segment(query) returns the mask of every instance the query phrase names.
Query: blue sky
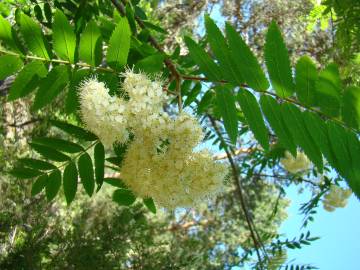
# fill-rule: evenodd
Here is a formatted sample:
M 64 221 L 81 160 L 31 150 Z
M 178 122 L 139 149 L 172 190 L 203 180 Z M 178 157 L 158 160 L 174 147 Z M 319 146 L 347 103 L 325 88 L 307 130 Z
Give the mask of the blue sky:
M 324 270 L 337 270 L 341 269 L 352 270 L 359 270 L 360 241 L 360 202 L 353 194 L 348 203 L 347 207 L 337 209 L 333 212 L 328 212 L 319 207 L 314 222 L 309 225 L 308 228 L 313 236 L 318 236 L 322 238 L 314 242 L 311 246 L 307 246 L 299 250 L 288 250 L 288 259 L 296 259 L 296 263 L 307 263 L 312 264 Z M 288 219 L 282 225 L 280 229 L 280 233 L 284 233 L 286 237 L 292 238 L 301 234 L 300 229 L 302 222 L 302 218 L 298 210 L 301 204 L 308 201 L 310 195 L 308 191 L 302 194 L 298 194 L 296 187 L 290 187 L 287 191 L 287 196 L 292 202 L 288 210 Z

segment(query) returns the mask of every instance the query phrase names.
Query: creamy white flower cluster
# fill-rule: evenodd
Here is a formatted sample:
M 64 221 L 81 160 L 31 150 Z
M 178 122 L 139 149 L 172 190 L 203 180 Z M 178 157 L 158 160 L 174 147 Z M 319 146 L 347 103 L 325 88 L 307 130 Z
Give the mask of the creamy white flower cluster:
M 347 204 L 348 198 L 352 195 L 352 191 L 349 189 L 342 188 L 336 185 L 332 185 L 330 188 L 329 192 L 325 195 L 323 201 L 323 205 L 324 209 L 330 212 L 332 212 L 337 208 L 344 208 Z
M 296 173 L 307 170 L 310 168 L 310 161 L 306 155 L 302 152 L 297 151 L 297 154 L 296 159 L 290 152 L 286 151 L 285 153 L 285 157 L 281 159 L 281 163 L 284 168 L 285 169 L 291 173 Z
M 224 164 L 215 162 L 208 151 L 194 152 L 193 149 L 203 140 L 203 131 L 197 120 L 187 113 L 181 113 L 175 118 L 171 118 L 163 109 L 163 105 L 167 98 L 159 81 L 152 81 L 144 74 L 137 74 L 127 70 L 122 88 L 128 99 L 110 97 L 106 88 L 103 83 L 99 83 L 96 79 L 91 79 L 83 83 L 80 90 L 81 94 L 81 112 L 83 119 L 90 131 L 96 134 L 104 144 L 109 145 L 115 142 L 125 143 L 128 139 L 130 133 L 134 134 L 134 139 L 131 143 L 124 159 L 121 171 L 121 178 L 132 190 L 136 195 L 144 198 L 151 197 L 160 205 L 169 208 L 192 206 L 205 198 L 218 192 L 222 185 L 227 169 Z

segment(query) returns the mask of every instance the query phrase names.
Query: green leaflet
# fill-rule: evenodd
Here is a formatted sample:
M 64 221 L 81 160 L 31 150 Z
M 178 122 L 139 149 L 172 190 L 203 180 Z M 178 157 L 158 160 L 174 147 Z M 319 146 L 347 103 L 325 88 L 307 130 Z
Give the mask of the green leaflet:
M 130 190 L 126 189 L 118 189 L 116 190 L 115 190 L 112 197 L 113 201 L 114 201 L 120 205 L 122 205 L 129 206 L 135 202 L 136 198 L 132 192 Z
M 283 119 L 279 104 L 276 101 L 276 100 L 268 96 L 263 95 L 260 99 L 261 108 L 265 116 L 271 127 L 277 136 L 280 144 L 285 148 L 291 152 L 295 157 L 297 152 L 296 149 L 296 145 L 293 140 L 292 136 L 289 130 Z
M 0 40 L 10 48 L 18 52 L 20 52 L 13 37 L 13 31 L 11 26 L 9 22 L 0 15 Z
M 351 86 L 353 87 L 348 87 L 344 92 L 342 104 L 341 109 L 342 114 L 342 118 L 346 124 L 353 128 L 358 129 L 360 124 L 360 88 L 355 86 Z
M 69 81 L 69 68 L 63 65 L 59 65 L 52 69 L 48 74 L 46 78 L 41 81 L 40 85 L 35 98 L 32 108 L 34 110 L 38 110 L 44 107 L 52 102 L 55 98 L 65 87 Z
M 90 157 L 87 153 L 83 153 L 78 160 L 78 169 L 81 181 L 87 194 L 91 197 L 93 193 L 95 184 L 94 176 L 94 172 L 91 158 Z
M 322 111 L 326 114 L 330 116 L 337 116 L 339 115 L 341 95 L 341 81 L 338 68 L 335 64 L 328 64 L 326 68 L 319 73 L 319 76 L 316 84 L 317 96 L 318 103 Z
M 223 119 L 224 125 L 225 128 L 229 136 L 231 142 L 234 144 L 236 143 L 238 132 L 238 125 L 237 112 L 235 102 L 235 98 L 231 89 L 227 87 L 218 86 L 216 89 L 216 100 L 217 106 Z
M 74 59 L 76 43 L 76 38 L 72 27 L 64 14 L 60 10 L 56 10 L 54 15 L 53 30 L 53 46 L 54 50 L 58 56 L 62 59 L 67 60 L 71 63 L 74 63 Z
M 298 100 L 305 105 L 312 106 L 316 105 L 316 88 L 317 74 L 317 70 L 315 65 L 309 57 L 303 55 L 298 61 L 296 65 L 296 74 L 295 79 L 296 83 L 296 87 L 295 87 Z
M 152 198 L 145 198 L 144 200 L 143 198 L 143 202 L 148 209 L 153 213 L 156 214 L 156 207 L 154 202 Z
M 68 89 L 68 92 L 65 103 L 65 111 L 68 115 L 69 114 L 73 113 L 80 109 L 80 105 L 78 91 L 79 86 L 82 80 L 84 80 L 87 76 L 91 74 L 89 69 L 81 69 L 79 70 L 74 70 L 72 74 Z
M 36 138 L 32 140 L 32 142 L 37 144 L 44 145 L 57 150 L 60 151 L 68 153 L 76 153 L 80 152 L 85 151 L 83 147 L 79 145 L 72 142 L 57 138 L 44 137 L 42 138 Z
M 31 143 L 28 144 L 34 149 L 34 150 L 45 158 L 51 160 L 61 162 L 69 161 L 70 159 L 70 157 L 54 149 L 47 146 Z
M 74 200 L 77 191 L 78 179 L 78 175 L 76 165 L 72 162 L 70 162 L 65 168 L 63 175 L 63 188 L 66 201 L 68 205 Z
M 290 96 L 294 92 L 294 88 L 290 63 L 288 52 L 280 31 L 276 23 L 273 21 L 270 25 L 267 32 L 265 45 L 264 49 L 264 53 L 265 61 L 271 82 L 272 85 L 276 92 L 279 96 L 284 98 Z
M 163 67 L 163 62 L 165 58 L 166 57 L 162 54 L 158 53 L 146 57 L 142 59 L 136 63 L 135 68 L 141 71 L 148 73 L 157 73 L 161 71 Z
M 11 55 L 2 55 L 4 56 L 0 56 L 0 80 L 2 80 L 18 71 L 18 70 L 22 68 L 23 64 L 22 60 L 19 57 Z
M 326 123 L 317 115 L 308 111 L 304 111 L 303 114 L 304 121 L 307 129 L 315 143 L 320 149 L 320 150 L 329 163 L 333 168 L 338 168 L 338 164 L 337 163 L 336 158 L 332 150 L 329 139 L 327 134 L 328 132 Z
M 48 162 L 41 160 L 29 158 L 23 158 L 18 160 L 20 161 L 19 162 L 25 166 L 33 169 L 40 170 L 44 170 L 44 171 L 56 169 L 56 167 L 52 164 Z
M 117 70 L 121 69 L 127 62 L 128 55 L 130 47 L 130 41 L 131 33 L 129 25 L 127 19 L 124 17 L 120 19 L 120 20 L 112 34 L 109 41 L 109 47 L 107 53 L 107 61 L 109 66 Z
M 104 182 L 112 186 L 120 188 L 127 189 L 127 186 L 125 185 L 121 179 L 117 178 L 104 178 Z
M 267 151 L 269 150 L 269 142 L 268 131 L 266 127 L 257 101 L 253 94 L 248 91 L 244 89 L 240 89 L 238 96 L 238 101 L 243 112 L 245 116 L 250 128 L 254 134 L 255 137 L 259 142 L 263 148 Z
M 98 189 L 102 186 L 104 178 L 104 174 L 105 158 L 105 152 L 104 147 L 100 142 L 95 146 L 94 151 L 95 171 L 95 175 L 97 186 L 98 184 Z
M 51 59 L 50 58 L 48 50 L 49 46 L 45 38 L 39 25 L 32 20 L 31 18 L 24 14 L 20 14 L 20 31 L 24 39 L 26 44 L 31 52 L 37 56 L 47 59 Z
M 201 91 L 202 87 L 201 83 L 196 83 L 195 85 L 188 94 L 186 99 L 183 104 L 183 107 L 187 107 L 188 106 L 193 102 L 194 102 Z
M 16 77 L 15 80 L 11 86 L 9 95 L 8 96 L 8 101 L 12 101 L 25 96 L 32 92 L 38 85 L 41 78 L 44 78 L 47 74 L 47 70 L 44 65 L 41 61 L 33 61 L 26 65 L 19 73 Z
M 33 184 L 32 183 L 31 195 L 34 196 L 41 192 L 46 186 L 48 181 L 48 177 L 47 174 L 45 174 L 40 176 L 39 176 Z
M 281 105 L 282 116 L 296 144 L 302 148 L 308 157 L 317 167 L 320 172 L 322 172 L 323 166 L 322 156 L 320 151 L 318 147 L 312 138 L 307 129 L 301 111 L 295 106 L 289 103 L 285 103 Z
M 81 35 L 79 49 L 79 59 L 93 66 L 97 66 L 101 63 L 102 53 L 102 42 L 101 33 L 95 21 L 92 20 L 87 24 L 85 29 Z
M 240 86 L 244 81 L 242 75 L 236 69 L 236 65 L 235 61 L 231 57 L 228 45 L 223 35 L 220 30 L 211 18 L 207 15 L 205 15 L 205 24 L 207 35 L 207 39 L 211 47 L 211 48 L 220 64 L 220 67 L 222 71 L 224 78 L 233 84 Z
M 351 173 L 348 177 L 347 181 L 349 186 L 359 199 L 360 199 L 360 168 L 358 163 L 360 159 L 360 144 L 358 139 L 355 134 L 350 132 L 346 131 L 346 138 L 347 150 L 349 151 L 351 160 Z
M 245 81 L 249 86 L 255 90 L 260 91 L 264 91 L 269 88 L 269 83 L 265 76 L 263 71 L 256 58 L 242 38 L 231 25 L 227 23 L 226 26 L 226 34 L 229 44 L 231 58 L 233 59 L 236 64 L 237 71 L 243 77 Z
M 19 179 L 27 179 L 32 178 L 38 176 L 42 174 L 40 171 L 29 168 L 19 167 L 15 167 L 17 168 L 12 169 L 9 173 L 15 177 Z
M 46 187 L 46 196 L 48 201 L 50 201 L 54 199 L 60 189 L 61 185 L 61 174 L 60 170 L 55 170 L 49 175 L 48 180 Z
M 188 47 L 190 56 L 195 63 L 199 66 L 201 72 L 204 73 L 207 78 L 211 81 L 218 81 L 222 79 L 221 76 L 221 71 L 219 67 L 210 57 L 205 51 L 205 50 L 189 37 L 184 37 L 184 40 L 187 47 Z
M 51 120 L 50 123 L 54 126 L 71 135 L 79 139 L 81 139 L 87 141 L 93 141 L 97 140 L 97 136 L 87 131 L 80 127 L 69 124 L 65 122 L 55 120 Z

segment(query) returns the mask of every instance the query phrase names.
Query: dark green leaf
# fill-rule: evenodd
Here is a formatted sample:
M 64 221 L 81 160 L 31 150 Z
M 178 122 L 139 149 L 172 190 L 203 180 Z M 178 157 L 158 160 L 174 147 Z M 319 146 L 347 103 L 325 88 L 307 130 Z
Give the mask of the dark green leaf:
M 72 125 L 65 122 L 55 120 L 51 120 L 50 122 L 52 125 L 77 138 L 80 139 L 87 141 L 93 141 L 97 140 L 97 136 L 87 131 L 80 127 Z
M 158 53 L 157 54 L 151 55 L 147 57 L 142 59 L 136 63 L 135 68 L 146 73 L 157 73 L 161 71 L 163 67 L 163 62 L 165 58 L 166 57 L 162 54 Z
M 344 91 L 342 109 L 342 118 L 347 125 L 356 129 L 360 128 L 360 87 L 358 87 L 352 86 L 354 87 L 349 87 Z
M 60 151 L 68 153 L 77 153 L 85 150 L 82 146 L 81 146 L 72 142 L 57 138 L 51 138 L 45 137 L 43 138 L 36 138 L 31 141 L 34 143 L 44 145 L 57 150 Z
M 112 197 L 113 201 L 114 201 L 120 205 L 122 205 L 129 206 L 135 202 L 136 198 L 132 192 L 130 190 L 126 189 L 118 189 L 116 190 L 115 190 Z
M 102 40 L 100 30 L 94 20 L 91 20 L 87 25 L 81 36 L 80 40 L 79 51 L 79 59 L 93 66 L 97 66 L 101 63 L 102 51 Z
M 229 44 L 230 51 L 231 57 L 234 61 L 239 74 L 242 74 L 242 76 L 249 86 L 255 90 L 260 91 L 264 91 L 269 88 L 269 83 L 266 78 L 264 73 L 256 58 L 242 38 L 230 24 L 226 24 L 226 34 Z
M 224 122 L 224 126 L 227 132 L 232 143 L 235 144 L 237 139 L 238 131 L 237 112 L 235 102 L 235 98 L 231 89 L 226 87 L 220 87 L 220 86 L 216 88 L 216 98 L 217 106 L 219 110 Z
M 54 17 L 53 28 L 53 44 L 54 50 L 58 56 L 62 59 L 69 61 L 70 63 L 74 63 L 74 58 L 76 43 L 76 38 L 72 27 L 64 14 L 60 10 L 56 10 Z
M 18 52 L 19 52 L 19 50 L 13 38 L 13 33 L 12 28 L 10 23 L 0 15 L 0 40 L 10 48 Z
M 253 94 L 248 91 L 244 89 L 240 89 L 239 93 L 238 98 L 239 103 L 248 123 L 250 128 L 254 134 L 255 137 L 266 151 L 270 150 L 269 149 L 269 140 L 268 131 L 266 127 L 257 101 Z
M 80 109 L 79 95 L 78 90 L 80 84 L 89 74 L 90 76 L 90 70 L 88 69 L 82 69 L 78 70 L 74 70 L 74 71 L 72 75 L 68 89 L 68 92 L 65 103 L 65 110 L 67 114 L 71 114 Z
M 109 178 L 104 178 L 104 182 L 108 184 L 119 188 L 126 189 L 127 189 L 127 187 L 120 178 L 119 178 L 107 177 Z
M 145 26 L 149 29 L 151 29 L 163 34 L 168 34 L 168 32 L 164 29 L 159 26 L 152 23 L 148 21 L 145 21 L 143 22 Z
M 156 207 L 154 202 L 152 198 L 146 198 L 144 199 L 143 200 L 143 201 L 146 206 L 152 213 L 156 214 Z
M 45 158 L 49 159 L 50 160 L 61 162 L 64 162 L 70 160 L 70 157 L 54 149 L 47 146 L 31 143 L 28 144 L 37 152 Z
M 31 18 L 24 14 L 20 14 L 20 31 L 24 39 L 26 44 L 31 52 L 37 56 L 47 59 L 50 59 L 50 57 L 47 49 L 49 46 L 41 30 L 40 26 L 31 19 Z
M 205 25 L 207 33 L 207 38 L 210 44 L 211 48 L 219 62 L 224 78 L 234 84 L 240 86 L 244 81 L 241 74 L 236 69 L 236 64 L 233 58 L 231 57 L 229 48 L 225 39 L 220 30 L 216 25 L 212 19 L 207 15 L 205 17 Z
M 284 122 L 280 108 L 280 105 L 272 98 L 268 96 L 261 96 L 260 101 L 261 107 L 264 114 L 271 127 L 277 136 L 280 144 L 285 148 L 289 150 L 295 157 L 297 152 L 296 149 L 296 145 L 294 142 L 291 134 Z
M 81 181 L 87 194 L 91 197 L 93 193 L 95 184 L 94 176 L 94 172 L 91 158 L 90 157 L 87 153 L 85 153 L 79 158 L 78 163 L 78 169 Z
M 285 102 L 282 106 L 282 115 L 288 128 L 292 135 L 296 144 L 302 148 L 310 160 L 316 165 L 320 172 L 322 171 L 323 167 L 322 156 L 318 146 L 314 141 L 308 131 L 305 124 L 304 119 L 301 112 L 297 107 L 293 105 Z
M 291 95 L 294 91 L 294 87 L 293 83 L 289 57 L 287 49 L 281 34 L 280 30 L 275 22 L 272 22 L 268 29 L 264 51 L 265 62 L 267 67 L 272 86 L 274 87 L 276 93 L 281 97 L 287 97 Z
M 130 47 L 130 41 L 131 33 L 129 25 L 127 19 L 124 17 L 122 17 L 117 25 L 110 38 L 108 51 L 107 52 L 107 61 L 109 66 L 113 68 L 118 70 L 124 66 L 127 62 L 127 59 Z
M 9 101 L 12 101 L 18 98 L 24 97 L 34 90 L 39 84 L 40 78 L 44 78 L 47 74 L 47 71 L 44 65 L 41 61 L 33 61 L 25 66 L 19 73 L 16 77 L 15 80 L 11 86 L 10 91 L 8 98 Z
M 303 55 L 298 61 L 296 65 L 296 75 L 295 79 L 296 83 L 296 93 L 299 101 L 306 105 L 311 106 L 316 105 L 316 90 L 317 70 L 315 65 L 309 57 Z
M 63 178 L 63 186 L 65 198 L 68 205 L 74 200 L 76 194 L 78 182 L 78 175 L 77 171 L 76 166 L 73 162 L 70 162 L 66 167 L 64 171 Z
M 42 174 L 43 173 L 37 170 L 32 169 L 28 168 L 18 167 L 13 169 L 9 172 L 9 173 L 17 178 L 22 179 L 27 179 L 32 178 L 38 176 Z
M 95 170 L 95 174 L 96 182 L 98 186 L 98 188 L 101 187 L 102 184 L 104 179 L 104 175 L 105 157 L 105 152 L 104 147 L 100 142 L 95 146 L 94 151 Z
M 222 79 L 221 76 L 221 71 L 219 67 L 210 57 L 205 51 L 205 50 L 189 37 L 184 37 L 184 40 L 187 47 L 188 47 L 190 56 L 193 60 L 199 67 L 201 72 L 205 74 L 209 80 L 214 81 L 218 81 Z
M 201 83 L 196 83 L 194 87 L 192 88 L 185 101 L 183 104 L 183 107 L 189 106 L 192 102 L 194 102 L 199 94 L 200 94 L 202 87 Z
M 63 90 L 64 90 L 69 80 L 69 70 L 67 66 L 61 65 L 52 69 L 48 74 L 46 78 L 41 81 L 39 88 L 36 95 L 34 103 L 32 107 L 34 110 L 38 110 L 51 103 L 56 96 Z
M 34 196 L 41 192 L 46 186 L 48 181 L 48 175 L 46 174 L 39 176 L 33 184 L 32 183 L 31 195 Z
M 34 169 L 39 170 L 43 170 L 47 171 L 48 170 L 52 170 L 56 168 L 54 165 L 45 161 L 36 159 L 28 158 L 21 158 L 23 159 L 19 159 L 19 162 L 25 166 Z
M 349 131 L 346 131 L 346 140 L 347 150 L 349 151 L 351 160 L 351 171 L 345 177 L 349 186 L 353 192 L 354 192 L 358 199 L 360 199 L 360 168 L 358 162 L 359 164 L 360 156 L 360 144 L 358 139 L 357 136 Z
M 44 5 L 44 13 L 48 23 L 51 23 L 52 21 L 52 12 L 50 4 L 47 1 Z
M 55 170 L 49 175 L 48 180 L 46 187 L 46 196 L 48 201 L 50 201 L 54 199 L 58 192 L 61 186 L 61 173 L 59 170 Z
M 23 64 L 23 63 L 19 57 L 12 55 L 2 55 L 4 56 L 0 56 L 0 80 L 2 80 L 18 71 L 18 70 L 22 68 Z
M 320 107 L 322 111 L 326 114 L 330 116 L 338 116 L 340 111 L 341 89 L 341 81 L 338 68 L 335 64 L 329 64 L 325 69 L 320 72 L 316 85 L 317 95 L 317 99 Z

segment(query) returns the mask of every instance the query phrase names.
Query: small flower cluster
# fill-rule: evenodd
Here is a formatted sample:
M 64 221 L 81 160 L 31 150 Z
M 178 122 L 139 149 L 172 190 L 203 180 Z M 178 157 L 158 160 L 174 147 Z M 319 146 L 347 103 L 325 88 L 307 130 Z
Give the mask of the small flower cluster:
M 329 192 L 325 195 L 323 201 L 323 205 L 324 209 L 330 212 L 332 212 L 337 208 L 343 208 L 347 205 L 347 201 L 350 196 L 351 196 L 352 192 L 350 189 L 345 189 L 340 187 L 336 185 L 332 185 Z
M 218 192 L 222 185 L 227 169 L 224 164 L 215 162 L 208 151 L 194 152 L 193 149 L 203 140 L 203 131 L 197 120 L 187 113 L 181 113 L 173 120 L 163 109 L 163 105 L 167 98 L 159 81 L 151 81 L 145 74 L 137 74 L 128 70 L 124 75 L 125 79 L 122 86 L 124 94 L 128 96 L 128 100 L 109 96 L 106 87 L 95 79 L 87 80 L 81 87 L 81 111 L 83 119 L 89 129 L 98 136 L 104 144 L 109 145 L 115 142 L 125 143 L 128 139 L 130 133 L 134 134 L 134 139 L 131 143 L 124 159 L 121 172 L 122 180 L 139 196 L 144 198 L 151 197 L 160 205 L 169 208 L 192 206 L 205 198 Z
M 285 157 L 281 159 L 281 163 L 284 168 L 285 169 L 291 173 L 296 173 L 307 170 L 310 168 L 310 164 L 311 164 L 307 156 L 302 152 L 297 151 L 297 154 L 296 159 L 290 152 L 286 151 L 285 153 Z

